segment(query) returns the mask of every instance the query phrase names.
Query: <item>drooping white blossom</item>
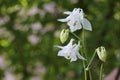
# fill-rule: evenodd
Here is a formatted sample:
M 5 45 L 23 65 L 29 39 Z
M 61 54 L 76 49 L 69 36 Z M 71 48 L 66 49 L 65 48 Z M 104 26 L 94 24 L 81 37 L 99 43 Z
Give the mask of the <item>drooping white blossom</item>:
M 85 18 L 84 19 L 84 14 L 82 9 L 78 8 L 75 8 L 72 12 L 68 11 L 63 13 L 69 15 L 69 16 L 64 19 L 59 19 L 57 20 L 63 22 L 67 22 L 67 23 L 72 33 L 73 32 L 77 30 L 82 29 L 82 27 L 87 30 L 92 31 L 91 23 Z
M 67 59 L 70 59 L 70 62 L 75 61 L 79 58 L 80 59 L 85 60 L 85 58 L 81 56 L 79 52 L 80 42 L 77 43 L 79 44 L 73 44 L 74 39 L 71 39 L 69 43 L 65 46 L 56 46 L 61 49 L 58 53 L 58 56 L 63 56 Z

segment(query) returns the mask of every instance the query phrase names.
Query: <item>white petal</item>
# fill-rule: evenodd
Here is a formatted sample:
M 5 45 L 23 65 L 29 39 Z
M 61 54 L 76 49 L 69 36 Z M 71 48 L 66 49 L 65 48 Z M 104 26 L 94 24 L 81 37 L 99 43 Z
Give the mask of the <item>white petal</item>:
M 64 12 L 64 14 L 67 14 L 69 15 L 73 12 L 68 11 Z
M 70 62 L 78 60 L 77 59 L 77 57 L 74 51 L 72 51 L 71 58 Z
M 58 19 L 58 21 L 64 22 L 68 22 L 71 18 L 71 16 L 69 16 L 64 19 Z
M 78 9 L 76 8 L 74 8 L 72 12 L 73 13 Z
M 70 62 L 78 60 L 77 59 L 77 57 L 72 57 L 70 61 Z
M 64 54 L 61 50 L 58 52 L 58 56 L 64 56 Z
M 85 58 L 81 56 L 79 52 L 80 42 L 78 42 L 78 43 L 74 48 L 74 52 L 75 52 L 77 57 L 80 59 L 85 60 Z
M 65 18 L 66 19 L 58 19 L 58 21 L 63 22 L 67 22 L 69 20 Z
M 63 46 L 58 46 L 56 47 L 63 49 L 58 52 L 58 56 L 64 56 L 66 59 L 72 51 L 71 52 L 72 48 L 72 47 L 74 39 L 71 39 L 69 43 L 67 45 L 62 47 Z
M 73 32 L 82 28 L 81 24 L 79 24 L 81 23 L 77 21 L 75 22 L 74 20 L 70 20 L 67 24 L 69 25 L 71 32 Z
M 86 60 L 83 56 L 82 57 L 78 51 L 76 54 L 79 59 Z
M 84 17 L 83 21 L 83 25 L 82 23 L 84 29 L 91 31 L 92 31 L 92 27 L 90 22 L 86 19 Z
M 69 47 L 73 47 L 72 46 L 74 39 L 72 38 L 69 42 L 67 46 Z
M 73 25 L 74 25 L 74 23 L 70 21 L 67 23 L 69 27 L 71 32 L 72 32 L 76 31 L 76 27 L 75 29 Z
M 58 52 L 58 56 L 67 56 L 70 50 L 65 48 L 63 49 Z
M 82 26 L 79 20 L 76 22 L 76 24 L 75 28 L 77 29 L 81 29 L 82 27 Z

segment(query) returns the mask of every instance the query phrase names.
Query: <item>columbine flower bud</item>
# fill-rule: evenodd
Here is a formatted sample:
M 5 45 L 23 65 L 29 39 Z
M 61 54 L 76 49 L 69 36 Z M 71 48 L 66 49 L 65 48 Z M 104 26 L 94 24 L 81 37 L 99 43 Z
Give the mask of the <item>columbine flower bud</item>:
M 60 39 L 63 44 L 68 38 L 69 36 L 69 29 L 63 29 L 60 34 Z
M 106 53 L 106 49 L 102 46 L 100 47 L 99 47 L 96 49 L 97 53 L 98 56 L 101 61 L 106 62 L 107 54 Z

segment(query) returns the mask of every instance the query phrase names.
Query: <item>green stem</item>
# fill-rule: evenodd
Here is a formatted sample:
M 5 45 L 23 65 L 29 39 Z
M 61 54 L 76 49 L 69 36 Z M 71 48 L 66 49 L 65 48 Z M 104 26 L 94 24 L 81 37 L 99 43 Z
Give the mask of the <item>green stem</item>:
M 83 63 L 84 71 L 84 79 L 87 80 L 87 72 L 85 68 L 85 61 L 83 59 Z
M 84 49 L 85 43 L 85 36 L 84 29 L 82 29 L 82 37 L 83 43 L 82 44 Z
M 70 33 L 74 36 L 80 41 L 82 41 L 77 35 L 71 32 Z
M 82 31 L 82 55 L 85 55 L 85 59 L 86 57 L 86 56 L 84 48 L 85 44 L 84 39 L 85 37 L 84 32 L 84 28 Z M 87 80 L 87 74 L 85 61 L 83 60 L 84 73 L 84 76 L 85 80 Z
M 82 30 L 82 40 L 83 42 L 82 43 L 83 53 L 85 56 L 86 59 L 87 57 L 85 46 L 85 33 L 83 28 Z
M 99 80 L 102 80 L 102 74 L 103 68 L 103 64 L 102 62 L 100 69 L 100 75 Z
M 92 78 L 91 71 L 89 69 L 89 74 L 90 80 L 92 80 Z
M 89 62 L 87 67 L 86 70 L 89 70 L 89 66 L 90 66 L 95 56 L 96 52 L 96 49 L 93 54 L 91 60 L 90 58 L 90 62 Z

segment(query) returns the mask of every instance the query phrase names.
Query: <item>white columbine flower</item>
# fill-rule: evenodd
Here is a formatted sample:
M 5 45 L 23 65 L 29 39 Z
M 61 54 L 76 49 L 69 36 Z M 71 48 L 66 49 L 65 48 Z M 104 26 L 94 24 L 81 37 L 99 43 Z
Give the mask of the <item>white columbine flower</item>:
M 67 59 L 70 59 L 70 62 L 75 61 L 79 58 L 80 59 L 85 60 L 85 58 L 81 56 L 79 52 L 80 42 L 77 43 L 79 44 L 73 44 L 74 39 L 71 39 L 69 43 L 65 46 L 58 46 L 56 47 L 63 49 L 58 52 L 58 56 L 63 56 Z
M 82 9 L 78 8 L 75 8 L 72 12 L 68 11 L 63 13 L 69 15 L 69 16 L 64 19 L 59 19 L 57 20 L 63 22 L 67 22 L 67 23 L 70 28 L 71 32 L 73 32 L 82 28 L 82 27 L 87 30 L 92 31 L 91 23 L 85 18 L 84 19 L 84 14 Z

